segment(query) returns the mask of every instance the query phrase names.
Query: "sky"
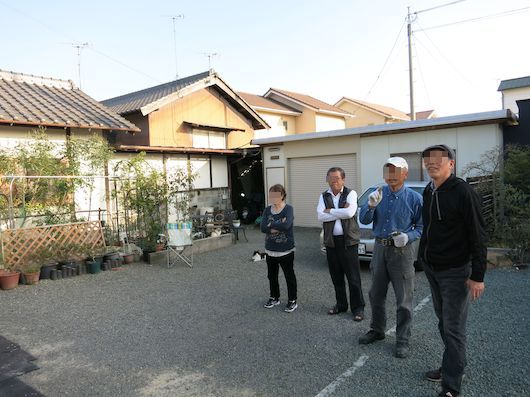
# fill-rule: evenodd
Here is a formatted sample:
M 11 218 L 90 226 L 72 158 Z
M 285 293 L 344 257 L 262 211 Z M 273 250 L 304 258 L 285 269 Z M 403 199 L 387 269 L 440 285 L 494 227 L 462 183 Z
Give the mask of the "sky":
M 406 112 L 410 110 L 409 76 L 406 19 L 409 6 L 413 17 L 412 40 L 415 111 L 434 109 L 439 117 L 501 109 L 501 95 L 497 90 L 500 80 L 530 76 L 530 53 L 525 42 L 530 35 L 530 0 L 326 0 L 273 0 L 263 1 L 241 0 L 157 0 L 143 1 L 0 0 L 1 70 L 72 80 L 79 87 L 77 45 L 88 43 L 81 51 L 81 90 L 99 101 L 149 87 L 208 70 L 210 65 L 233 90 L 263 95 L 270 87 L 304 93 L 334 105 L 343 96 L 393 107 Z

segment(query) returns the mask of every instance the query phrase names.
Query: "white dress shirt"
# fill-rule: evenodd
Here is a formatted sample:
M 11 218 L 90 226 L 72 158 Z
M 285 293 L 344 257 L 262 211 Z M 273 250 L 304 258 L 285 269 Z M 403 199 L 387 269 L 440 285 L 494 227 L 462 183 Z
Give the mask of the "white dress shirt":
M 357 194 L 353 189 L 349 193 L 346 200 L 349 206 L 345 208 L 338 208 L 340 196 L 344 188 L 336 195 L 334 195 L 331 189 L 326 190 L 331 194 L 335 208 L 330 209 L 329 213 L 324 212 L 326 207 L 321 193 L 317 207 L 317 217 L 320 222 L 324 222 L 335 221 L 333 232 L 334 236 L 344 235 L 341 219 L 348 219 L 353 217 L 357 210 Z

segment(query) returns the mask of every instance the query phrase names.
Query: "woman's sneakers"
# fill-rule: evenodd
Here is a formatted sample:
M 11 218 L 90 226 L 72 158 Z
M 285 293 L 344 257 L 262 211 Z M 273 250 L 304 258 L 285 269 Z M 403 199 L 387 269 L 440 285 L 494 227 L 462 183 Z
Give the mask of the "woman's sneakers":
M 291 300 L 293 301 L 288 301 L 288 302 L 284 310 L 284 311 L 289 313 L 292 312 L 297 309 L 298 305 L 297 306 L 296 300 Z
M 270 309 L 280 304 L 281 303 L 279 299 L 270 297 L 268 301 L 264 304 L 264 308 Z M 297 306 L 296 300 L 289 300 L 287 304 L 284 310 L 284 311 L 289 313 L 292 312 L 297 309 L 298 305 Z
M 264 308 L 270 309 L 271 308 L 280 304 L 280 300 L 278 298 L 274 298 L 270 297 L 268 301 L 264 304 Z

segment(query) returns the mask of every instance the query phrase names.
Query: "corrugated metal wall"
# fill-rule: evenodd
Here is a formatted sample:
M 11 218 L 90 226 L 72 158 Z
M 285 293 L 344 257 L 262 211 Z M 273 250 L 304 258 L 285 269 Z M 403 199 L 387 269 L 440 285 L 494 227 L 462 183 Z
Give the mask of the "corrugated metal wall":
M 288 159 L 288 173 L 289 187 L 287 200 L 294 208 L 295 217 L 294 226 L 317 227 L 321 226 L 317 219 L 316 212 L 316 208 L 320 194 L 329 187 L 326 181 L 326 174 L 329 168 L 334 167 L 340 167 L 344 169 L 346 174 L 346 186 L 355 190 L 358 192 L 358 179 L 356 167 L 356 154 L 350 154 L 346 155 L 322 156 Z

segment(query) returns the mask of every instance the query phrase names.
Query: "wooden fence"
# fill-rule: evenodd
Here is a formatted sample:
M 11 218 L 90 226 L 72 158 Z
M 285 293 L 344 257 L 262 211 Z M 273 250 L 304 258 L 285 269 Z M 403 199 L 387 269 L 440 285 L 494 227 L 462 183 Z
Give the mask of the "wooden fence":
M 0 233 L 0 236 L 4 261 L 4 266 L 8 268 L 16 268 L 30 260 L 35 260 L 35 256 L 45 252 L 55 254 L 66 259 L 88 248 L 92 249 L 96 248 L 105 247 L 105 241 L 100 221 L 83 222 L 57 225 L 50 225 L 37 227 L 16 229 L 9 229 Z

